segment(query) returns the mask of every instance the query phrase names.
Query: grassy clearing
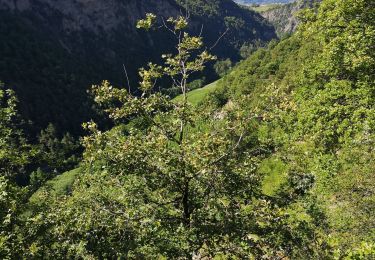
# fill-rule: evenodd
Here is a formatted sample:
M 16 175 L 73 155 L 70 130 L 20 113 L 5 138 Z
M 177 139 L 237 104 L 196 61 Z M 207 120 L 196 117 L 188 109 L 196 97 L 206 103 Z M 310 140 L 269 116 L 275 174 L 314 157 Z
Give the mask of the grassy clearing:
M 40 200 L 41 196 L 40 195 L 43 191 L 47 189 L 51 191 L 54 196 L 59 197 L 57 196 L 67 195 L 71 190 L 71 188 L 76 178 L 81 171 L 81 170 L 82 169 L 78 168 L 73 170 L 62 174 L 49 181 L 42 187 L 31 196 L 30 201 L 32 203 L 36 203 L 37 205 Z
M 188 98 L 188 101 L 194 105 L 196 105 L 203 100 L 206 95 L 211 92 L 215 90 L 217 86 L 218 81 L 216 81 L 202 88 L 196 89 L 192 91 L 191 91 L 187 94 Z M 182 94 L 174 98 L 175 101 L 181 101 L 183 98 Z

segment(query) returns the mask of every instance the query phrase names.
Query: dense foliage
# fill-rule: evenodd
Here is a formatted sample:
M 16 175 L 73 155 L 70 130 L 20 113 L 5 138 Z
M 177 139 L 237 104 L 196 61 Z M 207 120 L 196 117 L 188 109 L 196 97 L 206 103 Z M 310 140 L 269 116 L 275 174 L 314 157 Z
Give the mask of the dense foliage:
M 237 106 L 228 107 L 219 114 L 209 108 L 204 109 L 193 106 L 187 101 L 188 80 L 191 75 L 204 69 L 204 64 L 216 58 L 203 49 L 202 37 L 191 36 L 184 31 L 187 25 L 186 18 L 168 19 L 168 28 L 178 39 L 177 54 L 163 55 L 165 62 L 163 66 L 150 63 L 147 69 L 140 69 L 141 80 L 140 85 L 141 97 L 136 97 L 124 89 L 113 88 L 106 80 L 101 86 L 92 87 L 96 102 L 106 111 L 117 126 L 109 131 L 101 132 L 93 121 L 84 125 L 92 133 L 84 139 L 85 150 L 82 171 L 73 187 L 71 195 L 54 200 L 48 188 L 38 194 L 42 202 L 38 203 L 32 217 L 26 221 L 28 239 L 23 241 L 25 250 L 12 252 L 14 257 L 20 254 L 36 257 L 59 258 L 78 256 L 84 258 L 114 258 L 123 257 L 131 259 L 164 257 L 190 259 L 194 257 L 202 258 L 206 257 L 241 258 L 251 256 L 270 258 L 274 256 L 323 256 L 325 251 L 319 252 L 318 248 L 327 246 L 320 242 L 313 223 L 306 225 L 302 219 L 295 219 L 288 215 L 300 192 L 289 185 L 291 198 L 279 201 L 267 197 L 262 191 L 263 173 L 258 170 L 260 163 L 272 151 L 255 138 L 253 128 L 260 116 Z M 156 79 L 164 76 L 170 77 L 175 87 L 181 88 L 183 99 L 176 102 L 154 91 Z M 156 17 L 150 14 L 137 25 L 150 30 Z M 313 218 L 313 214 L 305 213 Z
M 46 181 L 54 174 L 73 167 L 77 160 L 74 156 L 77 146 L 69 135 L 58 137 L 52 124 L 40 133 L 38 140 L 30 140 L 22 129 L 24 124 L 17 114 L 17 101 L 14 92 L 0 85 L 0 257 L 6 259 L 64 259 L 68 258 L 89 259 L 303 259 L 371 259 L 375 257 L 374 231 L 375 187 L 374 171 L 375 83 L 375 30 L 374 3 L 364 0 L 324 0 L 318 10 L 306 10 L 301 17 L 302 24 L 295 34 L 279 42 L 274 41 L 251 55 L 225 75 L 203 102 L 193 105 L 189 102 L 188 92 L 195 74 L 204 71 L 205 65 L 217 59 L 205 46 L 202 36 L 191 34 L 186 17 L 180 16 L 162 21 L 150 13 L 136 25 L 148 31 L 163 29 L 175 39 L 176 45 L 173 52 L 162 55 L 161 63 L 150 63 L 139 70 L 139 96 L 124 88 L 113 87 L 108 81 L 93 86 L 91 93 L 98 108 L 112 120 L 114 127 L 109 130 L 100 130 L 100 122 L 90 121 L 83 126 L 89 132 L 83 139 L 84 152 L 80 167 L 61 176 L 53 181 Z M 159 83 L 166 79 L 183 94 L 174 100 L 159 91 Z M 19 176 L 26 176 L 32 182 L 21 183 Z
M 343 252 L 353 247 L 362 247 L 361 242 L 373 244 L 374 238 L 374 219 L 372 215 L 374 207 L 374 152 L 373 148 L 374 136 L 374 106 L 375 102 L 374 53 L 374 5 L 368 1 L 324 1 L 316 14 L 312 9 L 302 14 L 303 24 L 296 34 L 276 45 L 272 43 L 267 49 L 259 51 L 242 63 L 220 82 L 219 90 L 209 98 L 219 106 L 235 100 L 244 95 L 248 95 L 248 100 L 240 104 L 246 109 L 257 109 L 269 111 L 260 126 L 259 131 L 261 138 L 278 148 L 271 158 L 267 169 L 274 164 L 274 160 L 281 159 L 293 179 L 295 174 L 312 175 L 314 183 L 306 201 L 316 200 L 321 207 L 328 221 L 329 240 Z

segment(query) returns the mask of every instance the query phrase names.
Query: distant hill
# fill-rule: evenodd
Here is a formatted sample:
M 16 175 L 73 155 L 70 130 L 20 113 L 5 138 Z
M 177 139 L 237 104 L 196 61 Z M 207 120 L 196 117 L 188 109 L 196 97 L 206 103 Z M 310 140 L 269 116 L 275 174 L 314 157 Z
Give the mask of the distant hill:
M 261 13 L 263 17 L 264 17 L 274 25 L 280 38 L 284 35 L 289 34 L 295 31 L 299 23 L 296 14 L 303 9 L 308 8 L 313 8 L 316 4 L 321 2 L 321 0 L 298 0 L 298 1 L 281 5 L 275 5 L 274 7 L 267 10 Z
M 239 49 L 244 43 L 256 41 L 266 42 L 276 37 L 274 29 L 264 18 L 257 13 L 243 9 L 230 0 L 209 1 L 205 0 L 131 0 L 124 1 L 116 0 L 66 0 L 62 1 L 46 0 L 0 0 L 0 78 L 7 86 L 15 89 L 20 101 L 20 110 L 25 118 L 34 122 L 35 131 L 45 127 L 50 122 L 56 125 L 60 132 L 69 131 L 76 134 L 80 132 L 82 123 L 96 116 L 86 92 L 89 87 L 108 78 L 113 84 L 124 86 L 127 82 L 124 71 L 125 65 L 133 90 L 138 82 L 137 69 L 143 66 L 149 61 L 158 61 L 161 54 L 173 50 L 174 43 L 167 32 L 161 33 L 152 31 L 148 33 L 135 29 L 136 22 L 150 12 L 163 17 L 176 16 L 189 11 L 191 15 L 191 33 L 199 34 L 203 24 L 203 36 L 207 39 L 206 44 L 210 46 L 229 28 L 228 32 L 212 51 L 220 58 L 230 58 L 235 61 L 240 59 Z
M 296 0 L 236 0 L 237 3 L 249 5 L 254 4 L 261 4 L 259 5 L 269 4 L 282 3 L 282 4 L 294 2 Z

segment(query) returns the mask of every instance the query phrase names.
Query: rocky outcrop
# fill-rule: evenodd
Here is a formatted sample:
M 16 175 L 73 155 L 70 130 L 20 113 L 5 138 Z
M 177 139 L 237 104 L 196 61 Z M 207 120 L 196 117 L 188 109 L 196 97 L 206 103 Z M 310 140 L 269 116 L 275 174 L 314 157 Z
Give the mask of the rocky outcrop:
M 308 8 L 312 8 L 321 1 L 319 0 L 300 0 L 298 1 L 278 6 L 270 10 L 261 13 L 263 17 L 272 23 L 275 27 L 278 35 L 281 37 L 285 35 L 293 33 L 296 29 L 299 23 L 296 14 L 303 9 Z

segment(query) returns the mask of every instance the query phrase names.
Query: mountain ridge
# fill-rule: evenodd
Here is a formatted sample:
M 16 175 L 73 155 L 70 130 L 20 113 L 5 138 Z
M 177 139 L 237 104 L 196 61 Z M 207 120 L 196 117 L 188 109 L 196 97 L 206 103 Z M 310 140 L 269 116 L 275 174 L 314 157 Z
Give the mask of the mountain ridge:
M 186 13 L 185 6 L 191 11 L 191 33 L 198 34 L 204 24 L 203 35 L 207 40 L 205 45 L 210 46 L 229 28 L 230 29 L 213 51 L 220 59 L 230 58 L 234 60 L 240 60 L 239 49 L 243 43 L 260 40 L 266 42 L 276 37 L 275 31 L 269 23 L 257 13 L 245 10 L 230 0 L 222 0 L 214 2 L 200 1 L 182 1 L 168 0 L 158 1 L 132 0 L 128 1 L 112 0 L 107 1 L 97 0 L 72 0 L 64 1 L 42 0 L 0 0 L 0 56 L 4 58 L 0 62 L 0 78 L 10 87 L 14 88 L 20 100 L 20 110 L 25 118 L 34 122 L 36 131 L 47 126 L 51 121 L 60 131 L 81 132 L 80 124 L 95 117 L 91 102 L 87 97 L 86 91 L 91 85 L 107 79 L 116 85 L 125 86 L 127 82 L 124 71 L 125 66 L 131 85 L 134 90 L 138 80 L 138 68 L 146 65 L 148 61 L 158 62 L 163 51 L 173 52 L 173 42 L 167 32 L 144 32 L 135 29 L 136 21 L 144 17 L 146 13 L 152 12 L 163 17 L 175 16 Z
M 299 23 L 297 16 L 298 12 L 304 9 L 309 8 L 313 8 L 322 1 L 320 0 L 299 0 L 283 5 L 277 6 L 261 13 L 261 15 L 269 21 L 275 26 L 277 33 L 279 37 L 283 37 L 285 35 L 293 33 L 296 29 Z

